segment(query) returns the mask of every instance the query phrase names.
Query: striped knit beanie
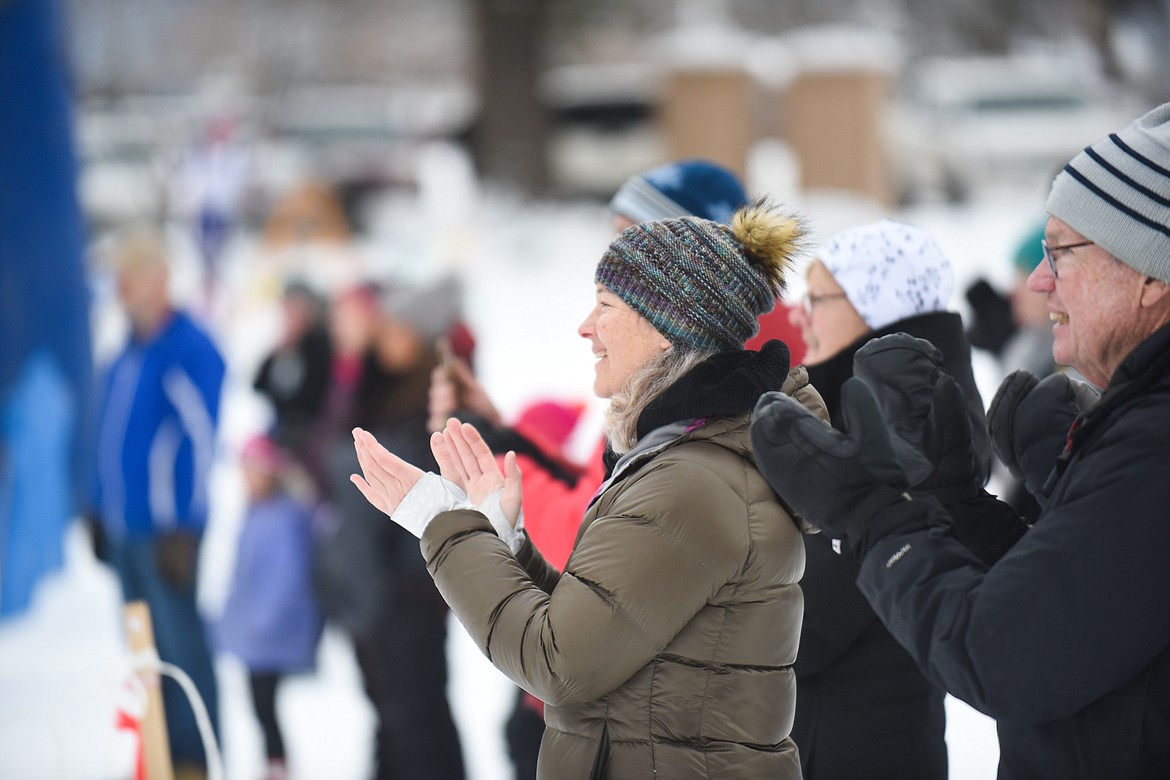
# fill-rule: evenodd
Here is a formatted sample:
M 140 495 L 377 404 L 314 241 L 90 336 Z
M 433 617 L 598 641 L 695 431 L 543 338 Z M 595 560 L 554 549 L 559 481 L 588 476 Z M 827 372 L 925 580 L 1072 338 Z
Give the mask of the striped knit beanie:
M 692 216 L 637 224 L 619 233 L 599 262 L 594 280 L 618 296 L 675 346 L 714 351 L 739 349 L 758 329 L 757 316 L 771 309 L 796 252 L 800 249 L 804 229 L 799 219 L 783 213 L 763 199 L 749 204 L 733 215 L 730 226 Z
M 610 202 L 610 210 L 629 219 L 634 223 L 686 216 L 694 216 L 727 224 L 733 214 L 747 203 L 748 198 L 740 182 L 732 172 L 714 163 L 703 160 L 683 160 L 658 167 L 630 177 L 623 183 Z
M 1170 103 L 1164 103 L 1122 130 L 1098 141 L 1073 158 L 1056 177 L 1046 204 L 1047 211 L 1140 273 L 1170 282 Z

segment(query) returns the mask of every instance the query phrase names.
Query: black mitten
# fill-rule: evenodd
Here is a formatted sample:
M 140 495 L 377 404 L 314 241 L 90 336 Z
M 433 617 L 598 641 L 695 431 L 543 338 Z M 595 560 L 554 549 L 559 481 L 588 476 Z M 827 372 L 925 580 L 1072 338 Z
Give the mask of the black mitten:
M 854 372 L 873 392 L 889 430 L 893 448 L 912 488 L 924 492 L 940 492 L 939 499 L 947 504 L 947 493 L 957 493 L 959 498 L 979 492 L 983 476 L 977 464 L 971 427 L 965 398 L 956 380 L 942 370 L 943 356 L 930 342 L 899 333 L 873 340 L 857 351 L 854 360 Z
M 1096 403 L 1100 393 L 1089 384 L 1071 380 L 1064 374 L 1053 374 L 1041 381 L 1026 371 L 1020 370 L 1005 377 L 988 410 L 988 425 L 994 452 L 1014 476 L 1023 480 L 1027 490 L 1043 505 L 1046 498 L 1043 487 L 1054 466 L 1057 457 L 1063 449 L 1069 429 L 1076 418 Z
M 946 508 L 955 537 L 987 565 L 994 563 L 1019 539 L 1027 527 L 1015 511 L 982 489 L 982 471 L 977 465 L 966 401 L 958 383 L 942 370 L 942 354 L 928 342 L 899 333 L 872 341 L 855 355 L 855 373 L 874 391 L 889 429 L 896 454 L 909 475 L 912 495 L 935 498 Z
M 820 420 L 796 400 L 780 392 L 765 393 L 757 403 L 750 432 L 757 466 L 783 501 L 806 520 L 836 538 L 844 540 L 859 560 L 879 538 L 891 533 L 928 527 L 933 512 L 911 500 L 906 476 L 896 458 L 879 409 L 873 395 L 861 380 L 852 377 L 842 385 L 841 402 L 846 430 L 842 433 Z
M 966 290 L 965 297 L 970 305 L 973 316 L 972 323 L 966 333 L 970 345 L 998 355 L 1017 330 L 1013 317 L 1010 299 L 998 292 L 985 279 L 979 279 Z
M 988 409 L 987 422 L 993 450 L 999 459 L 1017 479 L 1022 478 L 1022 471 L 1015 450 L 1015 418 L 1020 402 L 1034 390 L 1039 383 L 1038 377 L 1023 369 L 1011 373 L 1003 380 Z

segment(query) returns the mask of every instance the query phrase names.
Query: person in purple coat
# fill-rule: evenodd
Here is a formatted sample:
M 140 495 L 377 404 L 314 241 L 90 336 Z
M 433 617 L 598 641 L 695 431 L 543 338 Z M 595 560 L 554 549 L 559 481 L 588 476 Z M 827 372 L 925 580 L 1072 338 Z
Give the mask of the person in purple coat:
M 283 676 L 313 668 L 324 620 L 311 592 L 310 571 L 313 547 L 312 516 L 307 506 L 285 490 L 281 481 L 287 464 L 286 457 L 269 438 L 258 435 L 245 443 L 240 456 L 248 501 L 231 586 L 217 630 L 218 649 L 238 657 L 248 670 L 252 703 L 263 732 L 268 765 L 267 780 L 284 780 L 287 776 L 285 745 L 276 713 L 276 691 Z

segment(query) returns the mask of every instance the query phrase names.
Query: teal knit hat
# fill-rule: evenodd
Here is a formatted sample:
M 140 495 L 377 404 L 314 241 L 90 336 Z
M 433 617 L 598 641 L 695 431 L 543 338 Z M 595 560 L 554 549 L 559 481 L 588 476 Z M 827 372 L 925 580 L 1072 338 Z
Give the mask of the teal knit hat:
M 1045 237 L 1045 229 L 1048 218 L 1043 218 L 1035 227 L 1030 230 L 1017 247 L 1013 259 L 1013 265 L 1023 275 L 1029 275 L 1044 258 L 1043 250 L 1041 242 Z
M 737 349 L 758 330 L 757 316 L 772 309 L 775 297 L 784 286 L 784 274 L 800 247 L 804 230 L 799 218 L 781 213 L 768 202 L 759 199 L 735 213 L 729 226 L 692 216 L 633 225 L 618 235 L 600 260 L 594 278 L 652 324 L 672 345 L 717 351 Z

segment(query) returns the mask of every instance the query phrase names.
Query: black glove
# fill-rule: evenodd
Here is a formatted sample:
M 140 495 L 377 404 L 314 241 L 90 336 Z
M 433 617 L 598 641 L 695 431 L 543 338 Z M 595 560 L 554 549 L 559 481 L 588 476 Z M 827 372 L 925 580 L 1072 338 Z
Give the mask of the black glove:
M 184 590 L 194 587 L 198 563 L 200 538 L 192 532 L 177 530 L 160 535 L 155 541 L 153 552 L 156 566 L 161 577 L 166 583 L 177 589 Z
M 816 527 L 845 542 L 859 560 L 877 540 L 891 533 L 929 527 L 933 512 L 923 509 L 909 497 L 907 478 L 895 456 L 878 405 L 868 387 L 860 379 L 851 378 L 842 385 L 841 402 L 846 432 L 842 433 L 822 421 L 793 398 L 780 392 L 765 392 L 756 404 L 750 434 L 757 467 L 784 503 Z
M 988 424 L 993 450 L 1014 477 L 1023 480 L 1026 489 L 1043 505 L 1047 496 L 1043 488 L 1065 444 L 1068 432 L 1074 420 L 1096 403 L 1100 394 L 1089 384 L 1071 380 L 1064 374 L 1053 374 L 1041 381 L 1027 371 L 1019 370 L 1005 377 L 988 410 Z
M 970 305 L 973 316 L 972 323 L 965 334 L 971 346 L 982 349 L 998 355 L 1017 330 L 1013 317 L 1010 299 L 996 291 L 985 279 L 979 279 L 967 289 L 965 296 Z
M 876 398 L 889 431 L 893 448 L 912 488 L 917 492 L 935 494 L 945 506 L 948 500 L 968 497 L 981 491 L 982 475 L 977 466 L 971 427 L 965 398 L 956 380 L 942 370 L 943 356 L 930 342 L 900 332 L 870 341 L 857 352 L 854 359 L 854 375 L 865 382 Z

